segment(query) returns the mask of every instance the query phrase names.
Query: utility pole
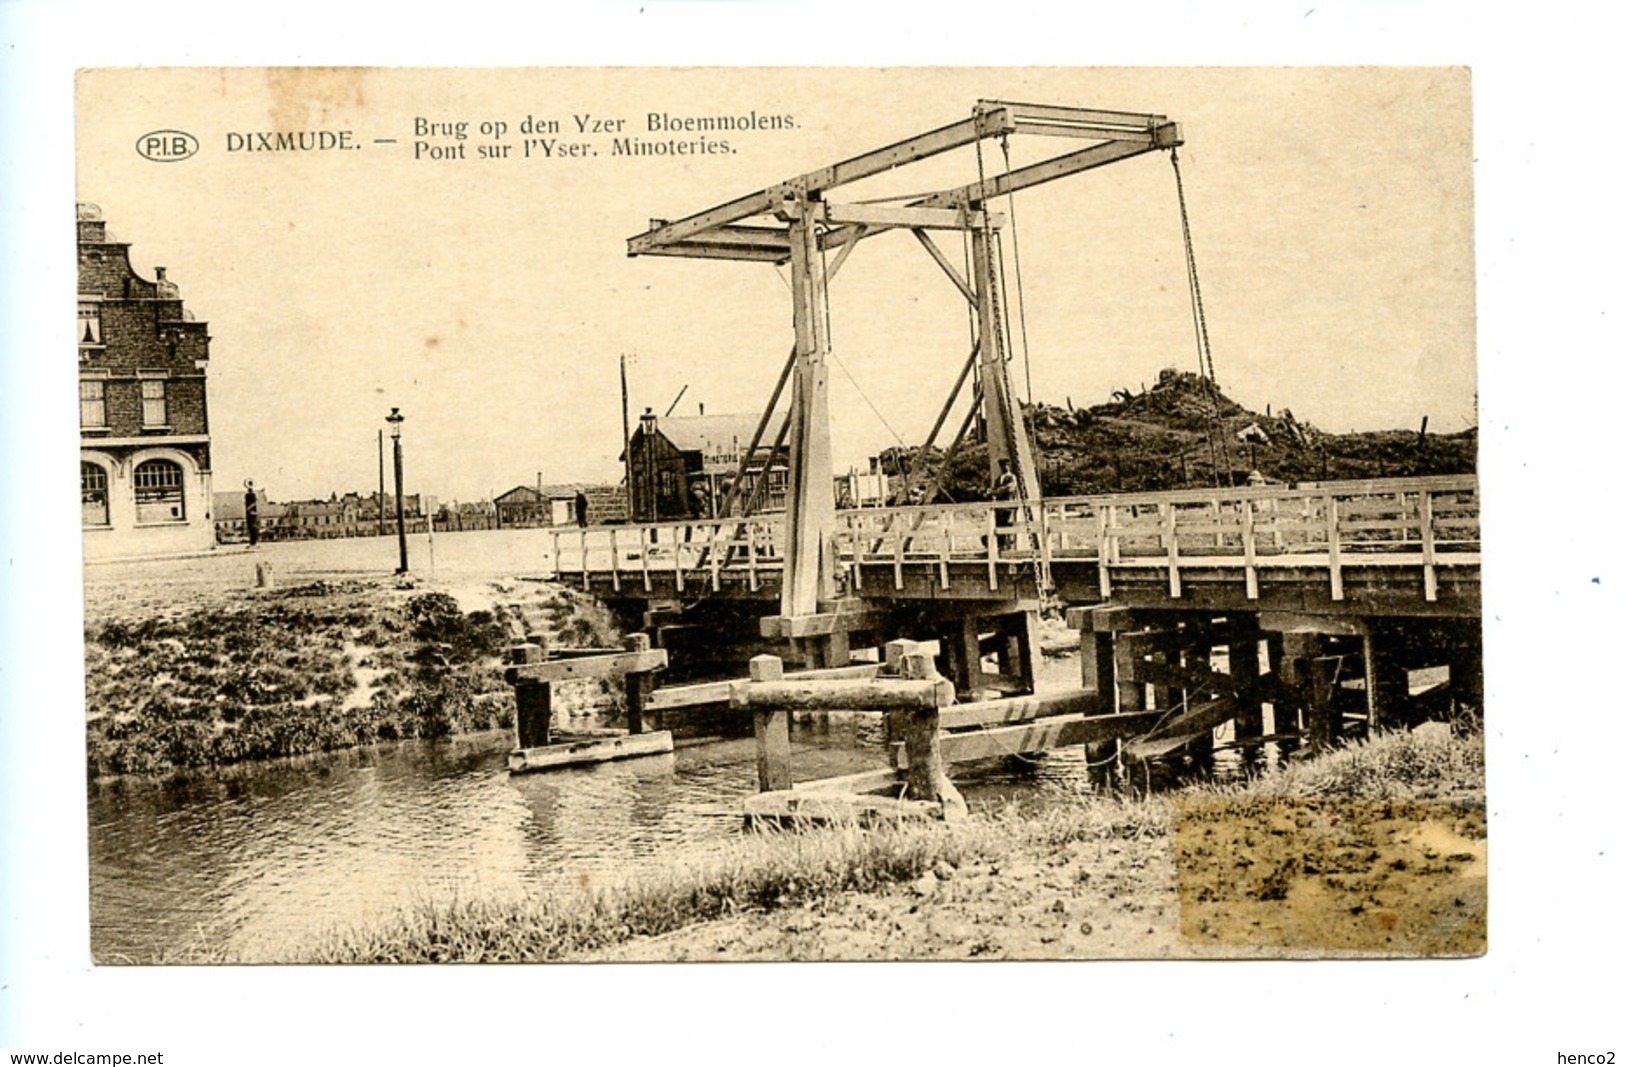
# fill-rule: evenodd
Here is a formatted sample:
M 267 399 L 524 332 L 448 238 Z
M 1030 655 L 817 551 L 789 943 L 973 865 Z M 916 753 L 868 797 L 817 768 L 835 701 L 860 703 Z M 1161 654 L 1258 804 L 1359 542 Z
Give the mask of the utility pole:
M 377 448 L 378 452 L 378 482 L 377 513 L 378 533 L 381 537 L 387 533 L 385 514 L 385 467 L 383 437 L 383 431 L 381 428 L 378 432 Z
M 399 565 L 396 574 L 404 574 L 408 572 L 408 556 L 404 520 L 401 424 L 404 420 L 398 408 L 393 408 L 385 420 L 391 424 L 393 448 L 395 491 L 395 505 L 399 552 Z
M 626 370 L 627 356 L 623 352 L 620 357 L 620 376 L 623 422 L 623 454 L 627 499 L 627 521 L 636 521 L 632 509 L 632 459 L 630 445 L 629 400 Z

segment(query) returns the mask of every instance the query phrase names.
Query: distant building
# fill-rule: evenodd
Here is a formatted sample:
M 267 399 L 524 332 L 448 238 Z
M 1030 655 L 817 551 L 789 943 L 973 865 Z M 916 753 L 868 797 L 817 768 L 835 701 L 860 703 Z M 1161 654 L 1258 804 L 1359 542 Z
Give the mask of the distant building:
M 463 531 L 486 530 L 497 528 L 497 513 L 493 501 L 454 502 L 449 505 L 441 505 L 435 514 L 435 528 L 441 531 Z
M 631 518 L 635 523 L 713 517 L 721 507 L 761 418 L 756 415 L 710 415 L 658 418 L 646 410 L 633 434 L 623 461 L 629 456 Z M 759 481 L 763 482 L 755 511 L 783 510 L 788 480 L 788 447 L 772 450 L 785 420 L 782 413 L 769 421 L 739 489 L 739 499 L 749 500 Z
M 557 483 L 534 486 L 518 486 L 497 497 L 494 502 L 499 524 L 503 527 L 561 526 L 582 524 L 595 525 L 625 521 L 627 514 L 625 492 L 620 486 L 583 483 Z
M 258 524 L 260 541 L 345 538 L 396 534 L 394 495 L 384 494 L 381 523 L 378 494 L 335 493 L 325 500 L 319 499 L 274 503 L 263 488 L 258 491 Z M 215 538 L 223 544 L 247 541 L 243 494 L 235 492 L 214 493 Z M 402 496 L 404 524 L 408 533 L 424 533 L 437 506 L 435 498 L 415 493 Z
M 110 237 L 98 206 L 82 202 L 77 208 L 79 413 L 81 433 L 81 511 L 86 559 L 184 552 L 210 548 L 214 543 L 211 450 L 206 397 L 206 373 L 210 339 L 207 327 L 184 308 L 177 286 L 156 266 L 153 281 L 137 275 L 129 260 L 129 245 Z

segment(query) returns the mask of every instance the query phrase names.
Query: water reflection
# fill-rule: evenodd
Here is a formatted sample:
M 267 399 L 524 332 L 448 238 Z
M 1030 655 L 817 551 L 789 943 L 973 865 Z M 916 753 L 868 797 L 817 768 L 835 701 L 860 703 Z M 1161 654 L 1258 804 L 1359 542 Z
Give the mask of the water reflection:
M 700 859 L 739 835 L 741 801 L 757 789 L 753 738 L 680 738 L 675 754 L 522 776 L 507 774 L 510 734 L 498 732 L 435 742 L 412 741 L 360 750 L 234 767 L 164 780 L 125 779 L 94 783 L 89 791 L 92 949 L 97 960 L 174 958 L 200 942 L 249 959 L 334 926 L 359 923 L 418 902 L 500 896 L 619 880 L 642 866 Z M 972 809 L 996 809 L 1013 800 L 1042 803 L 1124 785 L 1117 763 L 1081 746 L 1033 757 L 991 760 L 955 773 Z M 884 727 L 878 715 L 834 714 L 798 717 L 792 726 L 795 776 L 802 781 L 885 766 Z M 1076 660 L 1046 661 L 1040 686 L 1075 685 Z M 1244 774 L 1239 752 L 1219 752 L 1214 774 Z

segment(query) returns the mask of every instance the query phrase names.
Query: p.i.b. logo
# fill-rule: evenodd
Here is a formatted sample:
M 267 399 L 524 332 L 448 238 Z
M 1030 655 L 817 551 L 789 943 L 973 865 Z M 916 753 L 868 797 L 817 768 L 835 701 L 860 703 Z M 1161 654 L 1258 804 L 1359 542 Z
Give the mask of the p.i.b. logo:
M 200 145 L 196 137 L 183 131 L 163 128 L 141 135 L 136 142 L 136 150 L 145 159 L 156 162 L 176 162 L 187 159 L 198 153 Z

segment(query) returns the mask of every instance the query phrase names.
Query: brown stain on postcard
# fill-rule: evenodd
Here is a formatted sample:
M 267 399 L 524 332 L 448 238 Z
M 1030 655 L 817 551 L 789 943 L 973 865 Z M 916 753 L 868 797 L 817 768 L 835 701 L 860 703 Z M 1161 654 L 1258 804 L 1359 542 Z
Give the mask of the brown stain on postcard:
M 362 108 L 366 100 L 364 86 L 370 71 L 357 67 L 287 67 L 266 69 L 265 75 L 270 97 L 269 116 L 272 129 L 281 132 L 319 126 L 329 121 L 334 110 L 342 108 Z
M 1320 950 L 1402 956 L 1483 954 L 1487 937 L 1487 874 L 1485 814 L 1482 805 L 1379 801 L 1328 801 L 1289 798 L 1191 797 L 1176 799 L 1175 856 L 1183 941 L 1197 945 Z

